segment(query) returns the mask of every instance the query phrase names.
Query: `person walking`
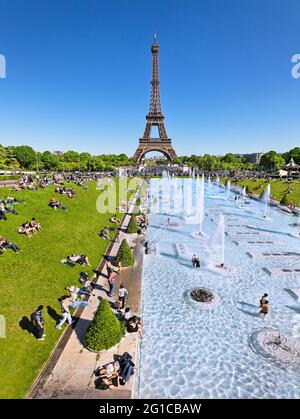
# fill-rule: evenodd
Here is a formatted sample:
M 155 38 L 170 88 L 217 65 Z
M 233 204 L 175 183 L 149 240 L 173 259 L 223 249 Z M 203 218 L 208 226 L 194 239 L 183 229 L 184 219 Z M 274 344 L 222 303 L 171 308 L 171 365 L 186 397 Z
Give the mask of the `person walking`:
M 266 315 L 267 315 L 269 311 L 269 302 L 268 300 L 264 300 L 264 301 L 261 306 L 260 314 L 263 314 L 264 319 Z
M 121 309 L 124 309 L 125 305 L 126 295 L 128 295 L 128 292 L 123 283 L 121 283 L 118 294 L 119 294 L 119 300 L 121 303 Z
M 57 324 L 56 329 L 61 329 L 63 324 L 67 321 L 70 326 L 74 321 L 71 316 L 69 308 L 73 300 L 72 297 L 66 297 L 61 303 L 62 318 L 58 325 Z
M 37 309 L 33 314 L 32 322 L 35 329 L 37 340 L 41 341 L 45 340 L 46 335 L 44 332 L 44 322 L 43 315 L 42 311 L 44 307 L 43 305 L 40 305 Z
M 192 266 L 195 267 L 196 267 L 197 262 L 197 258 L 195 254 L 194 254 L 192 258 Z
M 109 296 L 111 297 L 115 289 L 115 286 L 116 276 L 115 272 L 111 272 L 108 277 L 109 290 L 108 295 Z
M 260 302 L 260 307 L 262 307 L 262 306 L 268 298 L 268 294 L 267 293 L 263 293 L 265 294 L 261 297 Z

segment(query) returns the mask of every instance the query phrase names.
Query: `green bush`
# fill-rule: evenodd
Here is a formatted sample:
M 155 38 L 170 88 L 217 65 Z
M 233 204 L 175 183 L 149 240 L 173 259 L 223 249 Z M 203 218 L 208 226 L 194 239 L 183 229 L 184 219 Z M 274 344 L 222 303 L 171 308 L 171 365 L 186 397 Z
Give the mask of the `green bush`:
M 259 197 L 260 200 L 263 200 L 264 198 L 265 191 L 263 190 L 262 190 Z
M 127 233 L 131 234 L 136 233 L 137 233 L 138 229 L 138 225 L 137 224 L 135 215 L 132 215 L 129 223 L 127 229 Z
M 134 256 L 125 238 L 123 240 L 119 248 L 118 252 L 116 256 L 115 261 L 117 265 L 121 264 L 122 267 L 126 267 L 131 266 L 134 264 Z
M 287 194 L 285 194 L 282 198 L 280 202 L 280 204 L 285 205 L 283 206 L 288 206 L 289 204 L 289 200 L 287 196 Z
M 20 176 L 16 175 L 0 175 L 0 180 L 16 180 L 20 179 Z
M 108 301 L 104 299 L 102 299 L 94 316 L 94 317 L 89 326 L 84 338 L 85 346 L 89 348 L 96 351 L 100 351 L 104 349 L 108 349 L 114 346 L 119 343 L 122 338 L 124 334 L 124 329 L 119 321 L 111 309 L 110 305 Z

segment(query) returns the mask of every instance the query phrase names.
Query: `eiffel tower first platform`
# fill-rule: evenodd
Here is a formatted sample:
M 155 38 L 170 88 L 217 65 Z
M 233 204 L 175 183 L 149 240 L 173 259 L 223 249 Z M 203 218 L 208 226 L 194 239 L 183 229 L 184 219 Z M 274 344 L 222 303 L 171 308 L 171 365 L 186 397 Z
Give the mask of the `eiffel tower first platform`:
M 147 153 L 153 151 L 157 151 L 164 154 L 170 162 L 173 162 L 176 157 L 175 149 L 173 149 L 171 139 L 168 137 L 164 123 L 164 117 L 162 113 L 160 99 L 160 87 L 158 63 L 159 46 L 156 41 L 156 35 L 155 35 L 153 44 L 151 48 L 152 56 L 152 76 L 151 87 L 150 110 L 146 117 L 146 127 L 142 138 L 139 139 L 139 145 L 133 157 L 135 164 L 139 164 L 143 156 Z M 151 138 L 151 132 L 153 125 L 158 127 L 159 138 Z

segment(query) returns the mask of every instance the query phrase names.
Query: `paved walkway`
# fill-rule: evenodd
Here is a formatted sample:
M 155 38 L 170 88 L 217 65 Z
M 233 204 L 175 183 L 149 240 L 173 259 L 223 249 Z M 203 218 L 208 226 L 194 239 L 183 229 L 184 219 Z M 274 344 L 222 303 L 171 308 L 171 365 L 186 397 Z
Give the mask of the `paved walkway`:
M 116 354 L 121 355 L 125 352 L 129 352 L 136 364 L 138 349 L 140 340 L 137 333 L 126 334 L 120 343 L 115 347 L 103 352 L 99 355 L 88 350 L 83 346 L 83 339 L 87 328 L 94 315 L 99 303 L 99 299 L 104 298 L 112 302 L 116 301 L 116 296 L 108 297 L 106 291 L 108 287 L 106 266 L 104 266 L 98 278 L 93 294 L 89 299 L 89 305 L 84 308 L 59 358 L 53 368 L 45 367 L 32 388 L 28 398 L 123 398 L 131 398 L 134 392 L 134 386 L 136 374 L 132 376 L 125 386 L 120 386 L 118 390 L 95 390 L 93 371 L 99 366 L 111 362 Z M 123 268 L 117 278 L 116 292 L 120 281 L 124 283 L 128 290 L 129 295 L 127 304 L 135 314 L 140 314 L 141 288 L 143 257 L 144 251 L 141 237 L 124 233 L 130 219 L 130 215 L 125 215 L 121 230 L 108 255 L 114 258 L 124 237 L 128 239 L 130 246 L 135 247 L 135 265 L 130 268 Z M 68 330 L 72 330 L 70 325 Z

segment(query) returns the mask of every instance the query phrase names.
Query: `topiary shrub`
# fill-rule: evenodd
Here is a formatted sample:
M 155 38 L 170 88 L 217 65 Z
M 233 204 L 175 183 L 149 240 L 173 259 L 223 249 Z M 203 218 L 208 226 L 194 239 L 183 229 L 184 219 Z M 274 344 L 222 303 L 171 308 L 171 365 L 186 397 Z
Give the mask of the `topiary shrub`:
M 138 229 L 138 225 L 137 224 L 135 215 L 132 215 L 127 228 L 127 233 L 131 234 L 136 233 L 137 233 Z
M 116 256 L 115 261 L 117 265 L 121 264 L 122 267 L 126 267 L 131 266 L 134 264 L 134 256 L 125 238 L 123 240 L 119 248 L 118 252 Z
M 288 206 L 289 204 L 289 200 L 287 196 L 287 194 L 285 194 L 282 198 L 280 202 L 281 205 Z
M 262 200 L 264 199 L 265 191 L 263 190 L 260 194 L 259 199 Z
M 108 301 L 102 298 L 93 319 L 90 324 L 85 335 L 84 342 L 86 347 L 90 349 L 95 351 L 99 351 L 110 348 L 116 345 L 121 340 L 124 335 L 124 329 L 120 322 L 112 311 L 110 305 Z

